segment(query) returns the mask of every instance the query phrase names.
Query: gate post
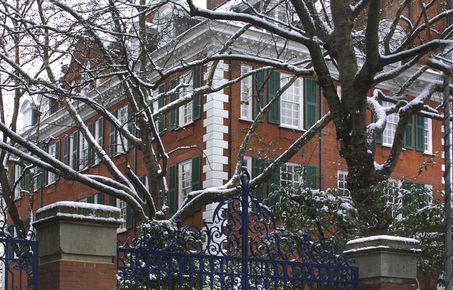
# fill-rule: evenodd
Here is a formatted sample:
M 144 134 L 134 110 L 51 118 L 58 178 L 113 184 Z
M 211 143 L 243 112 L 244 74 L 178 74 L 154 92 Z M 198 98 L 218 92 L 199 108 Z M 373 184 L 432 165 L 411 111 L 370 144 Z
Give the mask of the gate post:
M 114 207 L 74 202 L 58 202 L 41 208 L 37 211 L 34 225 L 37 231 L 37 238 L 39 242 L 40 266 L 40 275 L 39 279 L 40 289 L 53 290 L 85 289 L 98 290 L 111 290 L 116 289 L 116 264 L 113 260 L 116 256 L 116 230 L 122 221 L 119 217 L 119 209 Z
M 359 269 L 359 281 L 361 290 L 413 290 L 417 289 L 417 283 L 416 279 L 417 273 L 417 256 L 420 251 L 419 246 L 419 241 L 413 239 L 391 236 L 380 235 L 382 236 L 374 236 L 353 240 L 348 242 L 344 254 L 353 260 Z

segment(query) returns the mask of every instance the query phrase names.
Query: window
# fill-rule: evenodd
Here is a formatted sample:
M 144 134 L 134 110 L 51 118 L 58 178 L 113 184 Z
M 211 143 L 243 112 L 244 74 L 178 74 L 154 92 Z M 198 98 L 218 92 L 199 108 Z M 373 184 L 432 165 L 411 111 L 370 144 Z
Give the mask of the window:
M 397 125 L 399 120 L 399 118 L 398 114 L 394 113 L 386 116 L 386 126 L 383 132 L 383 137 L 382 141 L 383 145 L 391 146 L 393 143 Z M 393 106 L 393 104 L 389 102 L 384 101 L 382 105 L 384 107 L 388 107 Z
M 249 76 L 241 80 L 241 118 L 247 120 L 251 120 L 252 118 L 252 86 L 253 88 L 252 80 L 252 76 Z M 246 65 L 242 65 L 241 70 L 241 74 L 244 75 L 250 72 L 252 69 L 251 67 Z
M 189 124 L 193 122 L 193 101 L 191 101 L 179 107 L 179 126 L 182 127 Z M 191 78 L 191 74 L 188 74 L 181 78 L 181 82 L 188 84 L 189 86 L 184 87 L 180 89 L 179 93 L 181 97 L 183 97 L 187 95 L 192 93 L 193 89 Z
M 298 164 L 287 163 L 283 165 L 282 165 L 280 169 L 280 182 L 281 186 L 298 186 L 302 185 L 302 178 L 303 168 L 302 166 Z
M 81 134 L 80 139 L 80 168 L 83 169 L 87 168 L 89 165 L 88 141 L 86 139 L 83 135 L 84 134 Z
M 120 134 L 119 130 L 116 130 L 116 153 L 119 154 L 123 153 L 127 150 L 128 144 L 126 143 L 128 143 L 126 138 L 121 138 L 121 134 Z M 128 121 L 128 107 L 127 105 L 122 107 L 117 111 L 117 118 L 121 125 L 125 126 Z
M 174 164 L 170 166 L 169 175 L 169 187 L 168 194 L 166 202 L 169 208 L 171 213 L 176 212 L 177 208 L 181 206 L 188 193 L 192 191 L 201 189 L 201 157 L 195 157 L 185 161 L 178 164 Z
M 339 193 L 340 193 L 345 196 L 350 196 L 350 192 L 349 191 L 347 188 L 347 179 L 348 173 L 347 171 L 343 171 L 339 170 L 341 171 L 337 171 L 337 186 Z
M 184 200 L 191 191 L 192 189 L 192 164 L 191 160 L 187 161 L 179 164 L 179 195 L 178 193 L 179 201 L 179 207 L 181 206 Z
M 432 119 L 426 118 L 424 118 L 424 153 L 429 154 L 433 153 L 432 152 Z
M 74 132 L 74 133 L 70 135 L 68 139 L 67 139 L 69 143 L 67 143 L 66 148 L 68 151 L 64 153 L 68 154 L 69 161 L 68 165 L 69 165 L 75 170 L 79 170 L 79 145 L 78 147 L 79 139 L 79 132 Z
M 60 148 L 59 144 L 60 144 L 58 140 L 57 143 L 55 143 L 51 145 L 49 145 L 49 155 L 55 157 L 58 161 L 59 159 L 59 153 L 58 151 L 57 153 L 57 146 L 59 151 L 59 147 Z M 47 176 L 48 180 L 48 184 L 51 184 L 56 182 L 57 180 L 57 178 L 55 174 L 54 173 L 49 171 Z
M 13 178 L 14 184 L 18 181 L 22 174 L 22 170 L 23 170 L 21 166 L 17 164 L 14 164 L 14 166 L 13 170 L 14 170 L 13 174 Z M 16 186 L 14 190 L 14 198 L 15 200 L 20 198 L 22 196 L 21 193 L 21 184 L 24 182 L 19 182 Z M 22 180 L 24 179 L 23 177 Z
M 124 220 L 123 221 L 123 223 L 119 226 L 119 230 L 122 230 L 127 229 L 127 204 L 125 201 L 118 199 L 116 199 L 116 207 L 120 209 L 120 219 Z
M 281 114 L 280 121 L 281 125 L 297 128 L 300 128 L 302 123 L 302 113 L 303 87 L 303 79 L 298 78 L 285 92 L 283 92 L 280 98 L 280 109 L 281 107 L 280 114 Z M 281 74 L 281 84 L 284 85 L 292 76 L 285 74 Z
M 103 148 L 104 144 L 104 127 L 103 118 L 101 118 L 97 120 L 96 119 L 94 127 L 95 135 L 94 134 L 95 139 L 99 145 L 99 146 Z M 100 162 L 100 158 L 98 154 L 97 154 L 94 149 L 95 160 L 95 164 L 97 164 Z

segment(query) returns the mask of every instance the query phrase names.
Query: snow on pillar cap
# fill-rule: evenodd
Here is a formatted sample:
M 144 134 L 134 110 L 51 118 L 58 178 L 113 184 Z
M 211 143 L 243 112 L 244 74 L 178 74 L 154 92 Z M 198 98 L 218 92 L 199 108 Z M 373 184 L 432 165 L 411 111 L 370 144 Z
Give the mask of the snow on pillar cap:
M 120 217 L 120 209 L 112 206 L 66 201 L 60 201 L 41 208 L 36 211 L 36 221 L 34 222 L 34 226 L 38 226 L 45 223 L 55 220 L 60 220 L 93 223 L 116 226 L 120 225 L 123 221 Z
M 367 251 L 386 250 L 392 250 L 405 251 L 410 252 L 417 253 L 421 252 L 420 246 L 420 242 L 415 239 L 396 236 L 384 235 L 378 235 L 352 240 L 347 242 L 346 249 L 343 253 L 350 254 Z

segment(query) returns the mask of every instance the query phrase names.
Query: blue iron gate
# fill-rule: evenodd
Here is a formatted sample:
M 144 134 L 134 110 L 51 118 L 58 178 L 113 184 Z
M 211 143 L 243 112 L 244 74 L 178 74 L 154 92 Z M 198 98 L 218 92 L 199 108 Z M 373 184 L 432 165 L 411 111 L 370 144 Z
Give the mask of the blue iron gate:
M 358 290 L 358 268 L 349 265 L 344 257 L 336 254 L 320 242 L 312 242 L 307 235 L 300 236 L 278 227 L 270 210 L 251 197 L 248 186 L 249 176 L 245 170 L 241 176 L 242 195 L 222 202 L 215 209 L 212 220 L 206 222 L 202 230 L 190 225 L 184 225 L 179 221 L 175 227 L 167 223 L 157 223 L 145 229 L 139 237 L 127 242 L 125 246 L 118 248 L 118 289 L 195 289 L 203 290 L 294 289 L 312 290 L 317 289 L 335 289 Z
M 11 236 L 3 230 L 0 230 L 0 274 L 3 280 L 4 285 L 1 285 L 1 289 L 12 290 L 38 290 L 39 254 L 37 241 L 19 239 Z

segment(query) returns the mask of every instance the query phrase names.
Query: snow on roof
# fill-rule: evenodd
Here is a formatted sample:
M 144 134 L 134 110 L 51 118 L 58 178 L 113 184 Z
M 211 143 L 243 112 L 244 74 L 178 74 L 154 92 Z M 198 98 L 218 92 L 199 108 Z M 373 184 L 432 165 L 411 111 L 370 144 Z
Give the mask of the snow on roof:
M 349 245 L 367 242 L 372 241 L 382 240 L 393 241 L 398 241 L 402 242 L 407 243 L 419 244 L 419 241 L 415 239 L 402 237 L 397 236 L 383 235 L 376 235 L 378 236 L 373 236 L 369 237 L 361 238 L 346 242 L 348 246 Z
M 36 211 L 36 214 L 58 207 L 80 208 L 85 209 L 98 210 L 112 212 L 120 212 L 120 209 L 116 207 L 104 205 L 97 204 L 85 203 L 69 201 L 60 201 L 55 203 L 45 206 L 41 208 Z

